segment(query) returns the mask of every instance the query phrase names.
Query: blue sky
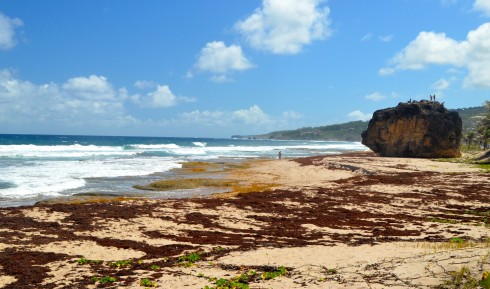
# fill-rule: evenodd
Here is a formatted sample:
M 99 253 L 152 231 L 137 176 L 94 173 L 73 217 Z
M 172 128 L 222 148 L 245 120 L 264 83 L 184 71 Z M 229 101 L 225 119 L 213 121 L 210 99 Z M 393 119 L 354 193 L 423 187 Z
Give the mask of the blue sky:
M 251 134 L 369 119 L 374 111 L 411 99 L 423 99 L 434 93 L 448 108 L 477 107 L 490 98 L 490 0 L 389 0 L 379 1 L 351 0 L 143 0 L 90 0 L 76 1 L 0 0 L 0 133 L 228 137 L 234 134 Z

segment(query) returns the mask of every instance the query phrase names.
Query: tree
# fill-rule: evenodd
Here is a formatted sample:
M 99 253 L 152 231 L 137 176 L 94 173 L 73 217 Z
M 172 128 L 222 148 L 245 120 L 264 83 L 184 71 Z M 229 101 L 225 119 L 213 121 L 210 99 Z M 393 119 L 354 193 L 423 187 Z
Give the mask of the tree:
M 483 116 L 477 126 L 478 138 L 479 143 L 481 147 L 485 150 L 488 148 L 488 142 L 490 138 L 490 101 L 485 101 L 484 103 L 485 111 Z
M 465 137 L 467 142 L 467 146 L 469 149 L 472 144 L 475 137 L 475 132 L 473 131 L 469 131 L 466 135 Z
M 490 138 L 490 128 L 487 128 L 487 129 L 483 131 L 482 136 L 482 146 L 484 150 L 487 150 L 488 148 L 488 141 Z

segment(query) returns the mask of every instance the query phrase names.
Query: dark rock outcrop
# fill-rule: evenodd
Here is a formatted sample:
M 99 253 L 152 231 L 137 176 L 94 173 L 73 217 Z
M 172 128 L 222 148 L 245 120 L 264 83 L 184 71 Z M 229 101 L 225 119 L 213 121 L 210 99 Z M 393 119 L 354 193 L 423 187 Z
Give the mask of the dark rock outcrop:
M 488 150 L 484 152 L 477 156 L 476 161 L 477 163 L 482 164 L 490 164 L 490 150 Z
M 399 103 L 397 107 L 384 109 L 376 111 L 369 123 L 367 130 L 362 133 L 362 143 L 381 156 L 392 157 L 446 158 L 455 157 L 459 157 L 461 154 L 459 149 L 462 135 L 462 122 L 458 113 L 453 111 L 448 111 L 440 102 L 427 101 L 423 100 L 406 103 Z

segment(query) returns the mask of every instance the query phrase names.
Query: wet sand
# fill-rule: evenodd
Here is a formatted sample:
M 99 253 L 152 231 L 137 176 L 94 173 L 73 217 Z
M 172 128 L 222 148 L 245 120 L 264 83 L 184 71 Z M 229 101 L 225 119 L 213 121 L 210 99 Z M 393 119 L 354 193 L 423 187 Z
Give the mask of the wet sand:
M 216 286 L 216 278 L 229 279 L 252 270 L 258 273 L 247 280 L 251 288 L 430 288 L 448 281 L 452 273 L 466 266 L 476 278 L 490 269 L 490 235 L 490 175 L 468 165 L 421 159 L 381 158 L 369 153 L 355 153 L 346 155 L 322 156 L 291 160 L 252 161 L 247 165 L 227 172 L 223 177 L 250 184 L 268 185 L 271 189 L 256 192 L 221 194 L 205 198 L 155 200 L 149 199 L 134 199 L 102 200 L 89 202 L 40 204 L 36 206 L 0 209 L 0 288 L 142 288 L 141 279 L 147 278 L 160 288 L 200 288 Z M 272 279 L 261 278 L 262 272 L 276 272 L 282 266 L 288 272 Z M 199 251 L 200 260 L 190 263 L 181 257 Z M 93 278 L 107 277 L 115 278 L 113 282 L 95 282 Z

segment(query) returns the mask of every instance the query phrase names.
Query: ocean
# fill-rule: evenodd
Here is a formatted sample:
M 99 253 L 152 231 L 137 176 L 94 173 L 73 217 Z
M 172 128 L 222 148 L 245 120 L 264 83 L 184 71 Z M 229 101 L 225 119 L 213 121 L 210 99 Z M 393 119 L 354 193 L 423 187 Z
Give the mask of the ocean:
M 170 175 L 172 169 L 181 167 L 181 162 L 194 161 L 209 161 L 225 159 L 276 158 L 280 150 L 284 158 L 293 158 L 324 154 L 333 154 L 351 151 L 362 151 L 368 149 L 358 142 L 304 141 L 251 140 L 237 139 L 142 137 L 45 135 L 0 135 L 0 207 L 31 205 L 39 201 L 78 194 L 139 195 L 160 198 L 188 197 L 196 192 L 179 191 L 171 192 L 154 192 L 140 191 L 132 187 L 136 184 L 145 184 Z

